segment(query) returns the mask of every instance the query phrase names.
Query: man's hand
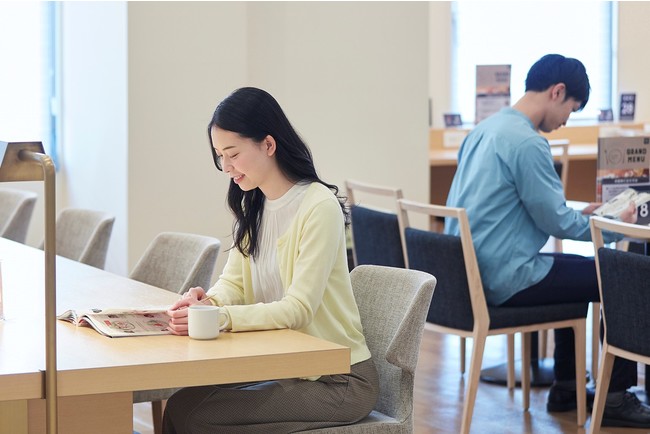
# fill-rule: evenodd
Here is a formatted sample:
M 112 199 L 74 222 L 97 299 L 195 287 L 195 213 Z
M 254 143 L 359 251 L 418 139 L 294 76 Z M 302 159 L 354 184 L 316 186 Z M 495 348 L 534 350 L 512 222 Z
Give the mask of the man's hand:
M 594 211 L 602 205 L 602 203 L 598 202 L 593 202 L 595 203 L 591 203 L 580 212 L 584 215 L 591 215 L 593 212 Z
M 627 223 L 631 223 L 633 224 L 637 222 L 637 211 L 636 204 L 632 201 L 630 201 L 628 208 L 621 214 L 620 219 L 622 221 Z

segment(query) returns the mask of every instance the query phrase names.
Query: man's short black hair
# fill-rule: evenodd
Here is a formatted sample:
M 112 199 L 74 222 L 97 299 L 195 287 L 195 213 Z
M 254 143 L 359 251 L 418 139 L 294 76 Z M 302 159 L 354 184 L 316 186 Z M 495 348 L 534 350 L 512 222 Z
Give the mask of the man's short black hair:
M 529 70 L 525 83 L 526 87 L 525 91 L 534 91 L 541 92 L 558 83 L 564 83 L 566 87 L 566 98 L 572 98 L 577 101 L 581 102 L 580 110 L 584 108 L 588 101 L 590 92 L 590 86 L 588 77 L 584 66 L 579 60 L 572 58 L 567 58 L 558 54 L 548 54 L 539 59 Z

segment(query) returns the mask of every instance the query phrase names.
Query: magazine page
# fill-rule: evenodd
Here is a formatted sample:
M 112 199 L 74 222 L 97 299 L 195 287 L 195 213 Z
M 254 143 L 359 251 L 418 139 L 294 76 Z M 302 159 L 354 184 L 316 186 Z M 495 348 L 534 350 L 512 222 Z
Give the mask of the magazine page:
M 632 188 L 628 188 L 592 212 L 594 215 L 614 218 L 618 218 L 628 207 L 631 201 L 633 201 L 637 208 L 647 203 L 650 199 L 650 193 L 645 192 L 639 193 Z
M 113 337 L 146 336 L 172 334 L 167 328 L 170 318 L 167 314 L 165 308 L 157 308 L 155 309 L 95 309 L 87 311 L 76 311 L 69 310 L 58 316 L 57 318 L 71 322 L 78 326 L 91 326 L 99 333 L 106 336 Z

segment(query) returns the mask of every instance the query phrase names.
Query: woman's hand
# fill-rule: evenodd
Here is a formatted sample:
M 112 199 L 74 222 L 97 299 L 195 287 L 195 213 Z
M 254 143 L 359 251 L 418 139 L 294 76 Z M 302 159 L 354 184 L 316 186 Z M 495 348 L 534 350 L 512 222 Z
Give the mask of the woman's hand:
M 182 298 L 172 305 L 166 313 L 171 317 L 168 328 L 174 335 L 188 335 L 188 307 L 197 304 L 211 304 L 204 289 L 200 287 L 189 288 L 189 290 L 183 294 Z

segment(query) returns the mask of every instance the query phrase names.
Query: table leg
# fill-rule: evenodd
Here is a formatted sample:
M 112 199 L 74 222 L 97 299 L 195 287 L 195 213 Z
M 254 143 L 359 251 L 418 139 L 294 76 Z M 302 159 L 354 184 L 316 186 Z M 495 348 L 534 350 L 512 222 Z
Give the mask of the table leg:
M 28 434 L 27 415 L 27 403 L 26 399 L 21 401 L 4 401 L 0 402 L 0 433 L 23 434 Z
M 133 430 L 133 415 L 132 392 L 121 392 L 117 393 L 78 396 L 58 397 L 58 432 L 66 434 L 131 434 Z M 45 399 L 30 400 L 28 404 L 29 424 L 28 434 L 42 434 L 46 432 L 45 421 Z

